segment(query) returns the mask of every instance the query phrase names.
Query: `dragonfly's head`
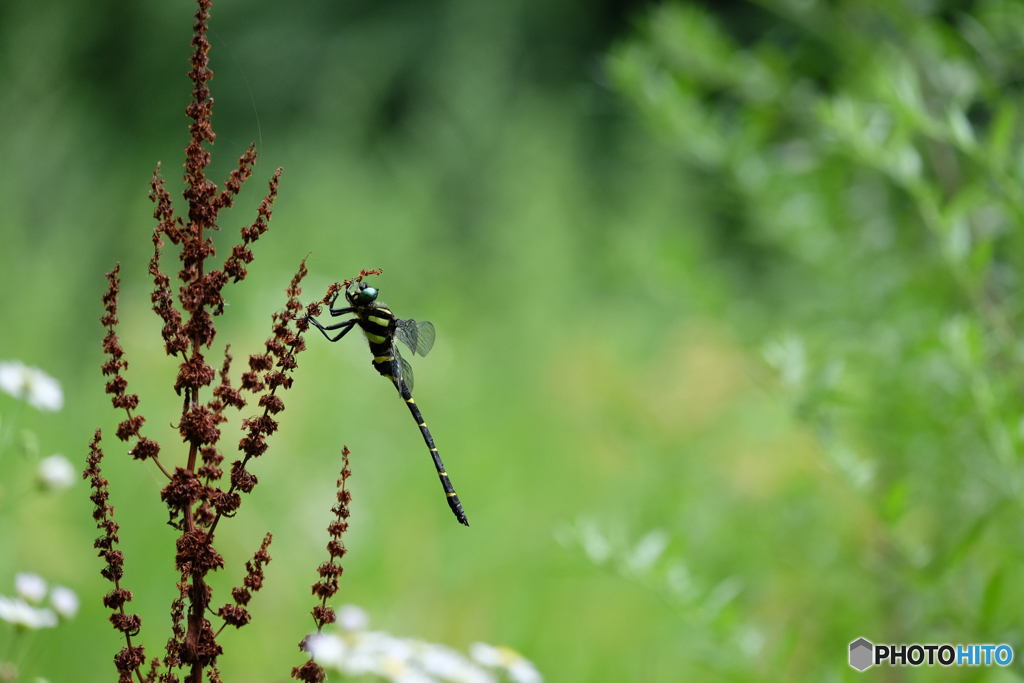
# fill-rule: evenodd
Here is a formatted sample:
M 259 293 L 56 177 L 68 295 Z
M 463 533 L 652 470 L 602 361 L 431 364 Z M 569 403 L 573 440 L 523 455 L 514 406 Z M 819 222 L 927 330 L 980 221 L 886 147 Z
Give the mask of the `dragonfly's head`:
M 358 285 L 346 292 L 346 296 L 353 305 L 367 305 L 375 301 L 378 295 L 378 289 L 370 287 L 365 283 L 360 282 Z

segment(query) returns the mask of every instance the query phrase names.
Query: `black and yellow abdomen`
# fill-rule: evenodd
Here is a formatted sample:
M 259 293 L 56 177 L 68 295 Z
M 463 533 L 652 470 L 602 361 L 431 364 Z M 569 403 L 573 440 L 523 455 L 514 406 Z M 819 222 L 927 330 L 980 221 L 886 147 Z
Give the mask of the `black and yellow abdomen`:
M 469 523 L 463 508 L 446 471 L 425 421 L 408 388 L 404 382 L 399 382 L 399 392 L 405 401 L 418 425 L 424 440 L 429 450 L 442 486 L 445 492 L 448 505 L 457 518 L 459 522 L 468 527 Z

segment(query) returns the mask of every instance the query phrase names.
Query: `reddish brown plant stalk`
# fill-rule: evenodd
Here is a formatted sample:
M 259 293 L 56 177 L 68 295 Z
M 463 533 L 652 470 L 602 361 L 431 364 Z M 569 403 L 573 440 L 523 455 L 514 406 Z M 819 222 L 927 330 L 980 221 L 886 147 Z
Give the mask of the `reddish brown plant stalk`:
M 262 588 L 264 576 L 263 571 L 263 566 L 272 560 L 267 551 L 272 539 L 272 535 L 267 533 L 259 549 L 254 555 L 253 560 L 246 563 L 247 574 L 243 581 L 243 585 L 232 589 L 232 595 L 235 605 L 225 604 L 217 613 L 225 622 L 221 629 L 228 625 L 232 625 L 238 628 L 250 622 L 250 615 L 245 607 L 251 599 L 252 593 L 257 592 Z
M 170 477 L 160 462 L 158 456 L 160 449 L 159 444 L 139 434 L 140 429 L 146 418 L 140 415 L 132 416 L 132 411 L 138 407 L 139 399 L 137 394 L 126 394 L 127 382 L 121 374 L 121 370 L 128 368 L 128 361 L 123 360 L 124 352 L 120 344 L 115 328 L 118 322 L 117 309 L 120 282 L 119 280 L 120 262 L 113 271 L 107 273 L 108 288 L 102 299 L 106 315 L 101 318 L 101 323 L 109 330 L 103 341 L 104 352 L 110 357 L 101 368 L 104 376 L 113 376 L 105 385 L 105 392 L 113 395 L 112 401 L 113 407 L 126 410 L 127 419 L 121 422 L 117 429 L 117 436 L 122 441 L 127 441 L 132 437 L 138 437 L 137 445 L 128 452 L 137 460 L 152 459 L 166 476 Z
M 174 388 L 183 401 L 177 426 L 186 449 L 171 472 L 159 462 L 160 445 L 138 434 L 146 418 L 133 412 L 139 405 L 138 395 L 126 393 L 127 383 L 121 373 L 128 365 L 116 334 L 120 263 L 109 275 L 102 324 L 109 329 L 103 343 L 108 358 L 102 372 L 111 377 L 106 386 L 115 407 L 128 413 L 117 429 L 120 440 L 138 439 L 129 453 L 137 460 L 152 459 L 170 480 L 160 494 L 169 511 L 169 523 L 181 533 L 176 542 L 175 566 L 180 575 L 178 597 L 171 605 L 172 637 L 167 641 L 161 674 L 159 660 L 154 659 L 144 680 L 139 670 L 144 661 L 142 645 L 133 647 L 130 638 L 138 633 L 138 616 L 124 614 L 123 605 L 132 595 L 118 586 L 123 556 L 115 549 L 117 525 L 106 517 L 106 481 L 99 476 L 98 430 L 86 475 L 94 477 L 97 522 L 108 534 L 96 542 L 108 564 L 103 574 L 115 582 L 115 590 L 104 600 L 116 612 L 111 619 L 129 640 L 116 662 L 123 681 L 134 670 L 141 682 L 179 683 L 174 670 L 188 666 L 190 683 L 202 683 L 204 669 L 210 668 L 210 680 L 220 681 L 215 662 L 223 650 L 215 638 L 227 623 L 240 627 L 250 620 L 245 605 L 262 584 L 270 534 L 249 564 L 243 587 L 233 590 L 234 606 L 228 604 L 217 613 L 225 622 L 215 633 L 210 623 L 212 593 L 205 576 L 225 565 L 212 541 L 220 518 L 234 516 L 242 502 L 239 493 L 249 493 L 258 481 L 245 467 L 267 450 L 266 438 L 278 428 L 275 416 L 285 409 L 280 393 L 291 387 L 297 354 L 306 348 L 301 334 L 308 328 L 299 299 L 301 279 L 306 275 L 305 260 L 288 288 L 285 309 L 272 315 L 272 335 L 265 344 L 266 353 L 249 356 L 249 371 L 243 374 L 240 389 L 232 388 L 230 344 L 226 349 L 219 382 L 206 402 L 200 400 L 201 391 L 212 385 L 217 374 L 203 356 L 218 334 L 212 320 L 225 312 L 222 290 L 227 283 L 243 281 L 254 258 L 251 246 L 267 231 L 279 185 L 280 168 L 272 176 L 253 223 L 241 229 L 240 239 L 219 269 L 207 267 L 216 254 L 209 231 L 218 230 L 218 212 L 229 207 L 251 174 L 258 155 L 252 145 L 240 158 L 221 190 L 204 175 L 211 156 L 205 147 L 216 140 L 210 121 L 213 103 L 208 84 L 214 73 L 209 69 L 207 31 L 211 0 L 197 0 L 189 75 L 194 87 L 186 113 L 191 121 L 184 176 L 187 217 L 177 217 L 158 164 L 150 184 L 156 224 L 152 237 L 154 249 L 148 269 L 153 280 L 152 307 L 163 322 L 161 333 L 167 355 L 180 359 Z M 232 464 L 228 491 L 216 486 L 222 476 L 223 456 L 217 447 L 227 406 L 240 410 L 246 406 L 241 389 L 257 395 L 262 414 L 242 420 L 245 435 L 238 446 L 245 456 Z M 171 278 L 160 269 L 165 238 L 180 249 L 177 294 L 171 288 Z
M 119 527 L 113 517 L 114 508 L 109 503 L 108 481 L 102 476 L 100 465 L 103 455 L 99 445 L 101 440 L 101 430 L 97 429 L 90 445 L 90 452 L 83 478 L 90 480 L 90 487 L 95 490 L 90 497 L 95 506 L 93 517 L 103 534 L 93 543 L 107 563 L 101 574 L 115 586 L 103 599 L 104 606 L 113 611 L 110 620 L 115 629 L 124 633 L 127 645 L 115 656 L 114 661 L 119 674 L 119 683 L 131 683 L 133 672 L 137 675 L 140 683 L 144 683 L 140 668 L 145 661 L 144 646 L 132 646 L 132 637 L 139 634 L 141 623 L 140 616 L 125 613 L 124 604 L 132 600 L 132 593 L 121 587 L 120 581 L 123 576 L 124 556 L 117 548 Z
M 337 488 L 337 504 L 330 510 L 336 515 L 327 528 L 331 539 L 327 545 L 330 560 L 318 567 L 319 580 L 312 587 L 312 594 L 320 599 L 320 604 L 316 605 L 311 613 L 317 628 L 316 636 L 320 635 L 324 626 L 336 622 L 336 613 L 326 602 L 335 595 L 339 588 L 339 580 L 343 572 L 340 561 L 347 552 L 342 539 L 343 534 L 348 528 L 349 508 L 352 498 L 351 493 L 347 488 L 346 483 L 351 474 L 349 463 L 350 450 L 345 445 L 342 452 L 343 466 L 336 484 Z M 309 683 L 322 683 L 327 677 L 322 667 L 316 663 L 311 655 L 310 659 L 300 667 L 293 667 L 291 677 Z M 308 636 L 299 643 L 300 650 L 310 652 L 310 637 Z

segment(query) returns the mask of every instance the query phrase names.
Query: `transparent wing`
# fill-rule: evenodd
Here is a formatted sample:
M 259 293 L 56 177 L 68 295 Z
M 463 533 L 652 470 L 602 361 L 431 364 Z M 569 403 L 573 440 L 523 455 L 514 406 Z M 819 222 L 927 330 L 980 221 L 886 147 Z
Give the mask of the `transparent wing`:
M 417 351 L 419 333 L 417 324 L 415 320 L 406 320 L 396 319 L 396 337 L 409 348 L 414 355 Z
M 395 380 L 404 381 L 410 392 L 413 392 L 414 382 L 414 377 L 413 370 L 409 362 L 402 357 L 398 349 L 397 345 L 393 345 L 394 356 L 396 361 L 393 368 Z
M 435 330 L 433 324 L 427 321 L 417 323 L 418 345 L 412 350 L 422 356 L 426 356 L 433 347 L 435 339 Z

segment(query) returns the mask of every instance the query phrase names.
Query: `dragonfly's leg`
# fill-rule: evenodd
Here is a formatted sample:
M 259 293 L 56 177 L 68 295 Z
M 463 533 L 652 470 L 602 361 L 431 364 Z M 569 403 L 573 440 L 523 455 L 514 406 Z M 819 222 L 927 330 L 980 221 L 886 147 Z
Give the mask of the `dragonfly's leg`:
M 325 329 L 332 329 L 343 328 L 341 332 L 336 336 L 332 338 L 328 337 L 329 341 L 336 342 L 345 336 L 348 332 L 352 330 L 356 322 L 355 320 L 333 326 L 329 326 Z
M 309 322 L 310 322 L 321 331 L 324 336 L 330 341 L 335 342 L 339 340 L 353 328 L 357 321 L 358 320 L 354 319 L 333 325 L 329 326 L 323 326 L 318 321 L 313 318 L 308 318 Z M 334 330 L 337 329 L 342 329 L 342 332 L 333 338 L 327 334 L 327 330 Z
M 337 309 L 333 307 L 333 301 L 330 310 L 332 317 L 336 317 L 342 315 L 353 312 L 355 309 L 351 307 L 348 307 Z

